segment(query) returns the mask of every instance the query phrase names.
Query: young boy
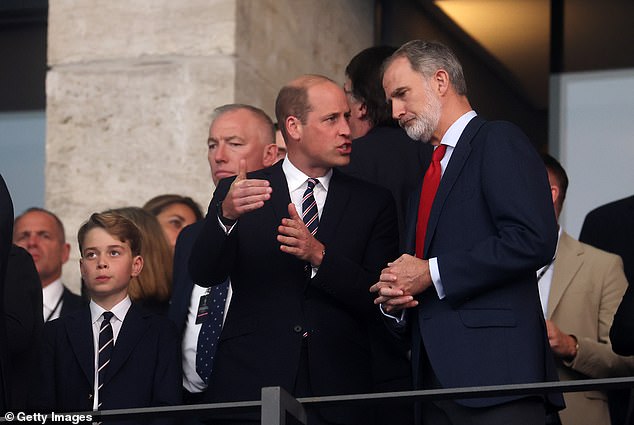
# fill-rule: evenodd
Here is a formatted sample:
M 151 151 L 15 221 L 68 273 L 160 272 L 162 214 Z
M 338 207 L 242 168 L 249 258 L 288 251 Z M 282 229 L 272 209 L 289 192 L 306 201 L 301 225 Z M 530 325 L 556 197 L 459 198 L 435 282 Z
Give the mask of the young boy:
M 78 232 L 78 241 L 81 254 L 80 265 L 81 274 L 91 298 L 90 304 L 79 311 L 45 324 L 41 366 L 41 394 L 35 404 L 38 410 L 51 412 L 103 410 L 181 404 L 181 372 L 180 349 L 177 332 L 173 324 L 164 317 L 146 313 L 131 303 L 127 290 L 131 278 L 139 274 L 143 266 L 140 231 L 131 221 L 114 212 L 94 213 Z

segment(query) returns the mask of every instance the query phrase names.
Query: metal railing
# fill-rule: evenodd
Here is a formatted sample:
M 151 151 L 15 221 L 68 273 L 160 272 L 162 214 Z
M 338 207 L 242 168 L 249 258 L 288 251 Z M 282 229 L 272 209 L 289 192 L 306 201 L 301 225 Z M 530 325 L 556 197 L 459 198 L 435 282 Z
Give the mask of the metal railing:
M 92 415 L 92 421 L 106 421 L 111 419 L 160 418 L 183 416 L 202 416 L 212 413 L 254 413 L 260 411 L 261 425 L 286 425 L 287 414 L 306 425 L 306 411 L 304 406 L 328 406 L 350 404 L 404 402 L 427 401 L 449 399 L 479 398 L 516 395 L 539 395 L 559 392 L 563 393 L 596 390 L 606 390 L 622 388 L 634 388 L 634 377 L 594 379 L 567 381 L 456 388 L 345 395 L 295 398 L 280 387 L 262 387 L 260 400 L 236 402 L 124 409 L 71 413 L 68 415 Z M 5 418 L 0 418 L 0 422 L 10 422 Z M 51 414 L 47 413 L 47 417 L 50 424 Z

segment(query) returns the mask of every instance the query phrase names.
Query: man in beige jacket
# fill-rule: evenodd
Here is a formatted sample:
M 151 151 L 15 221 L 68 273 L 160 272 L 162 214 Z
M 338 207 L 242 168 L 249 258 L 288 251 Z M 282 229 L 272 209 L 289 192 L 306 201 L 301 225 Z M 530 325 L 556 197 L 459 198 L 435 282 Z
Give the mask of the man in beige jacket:
M 615 377 L 634 374 L 634 357 L 625 357 L 614 354 L 609 339 L 609 330 L 616 310 L 628 285 L 620 257 L 579 242 L 560 228 L 557 248 L 554 260 L 538 271 L 538 282 L 542 306 L 546 319 L 549 341 L 557 362 L 559 377 L 563 380 Z M 563 425 L 610 425 L 610 418 L 606 393 L 598 391 L 568 392 L 564 396 L 567 407 L 559 413 Z M 568 180 L 564 169 L 555 158 L 545 155 L 544 160 L 546 165 L 557 220 L 561 212 L 568 184 Z

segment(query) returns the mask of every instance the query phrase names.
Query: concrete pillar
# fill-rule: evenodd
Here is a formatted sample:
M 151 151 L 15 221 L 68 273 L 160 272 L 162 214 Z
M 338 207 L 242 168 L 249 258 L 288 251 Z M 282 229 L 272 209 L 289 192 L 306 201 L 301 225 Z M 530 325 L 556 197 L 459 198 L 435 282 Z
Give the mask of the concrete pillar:
M 78 252 L 75 233 L 92 212 L 129 205 L 141 205 L 153 196 L 164 193 L 177 193 L 194 197 L 205 209 L 213 191 L 206 155 L 206 143 L 210 114 L 215 106 L 233 102 L 249 103 L 262 108 L 273 117 L 275 96 L 282 84 L 302 73 L 318 73 L 343 81 L 343 69 L 352 55 L 373 43 L 374 2 L 370 0 L 189 0 L 181 2 L 166 0 L 49 0 L 48 60 L 50 68 L 47 79 L 46 207 L 58 214 L 65 224 L 67 236 L 73 247 L 71 259 L 64 269 L 64 282 L 79 291 Z

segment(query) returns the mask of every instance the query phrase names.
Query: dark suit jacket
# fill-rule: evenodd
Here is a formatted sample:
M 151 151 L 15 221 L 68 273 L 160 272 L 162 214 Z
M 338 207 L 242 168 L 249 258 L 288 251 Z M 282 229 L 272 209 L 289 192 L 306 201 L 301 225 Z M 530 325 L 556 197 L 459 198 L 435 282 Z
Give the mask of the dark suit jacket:
M 75 311 L 80 309 L 87 304 L 87 301 L 83 299 L 80 295 L 76 295 L 71 291 L 64 285 L 62 297 L 62 304 L 60 313 L 60 317 L 65 316 Z
M 634 285 L 630 283 L 624 295 L 614 316 L 614 319 L 610 331 L 610 338 L 614 352 L 618 354 L 630 356 L 634 355 Z
M 173 324 L 164 317 L 144 312 L 133 303 L 126 316 L 115 344 L 106 377 L 103 410 L 167 405 L 175 405 L 181 403 L 181 371 L 179 339 Z M 76 312 L 47 323 L 44 330 L 44 341 L 41 354 L 40 367 L 41 382 L 39 395 L 34 401 L 34 406 L 41 411 L 90 411 L 93 407 L 94 364 L 95 360 L 90 309 L 86 306 Z
M 8 340 L 9 363 L 10 367 L 7 374 L 10 380 L 10 409 L 24 411 L 27 407 L 38 364 L 38 350 L 43 328 L 42 307 L 42 293 L 40 279 L 31 256 L 26 250 L 13 244 L 9 257 L 6 274 L 5 285 L 5 299 L 6 325 Z
M 379 126 L 373 128 L 365 135 L 353 140 L 350 165 L 339 168 L 346 173 L 381 186 L 390 190 L 396 202 L 400 238 L 402 244 L 404 240 L 405 218 L 408 197 L 419 187 L 425 172 L 429 165 L 433 150 L 431 145 L 410 139 L 404 130 L 399 127 Z
M 173 282 L 172 293 L 168 313 L 168 317 L 175 323 L 180 335 L 182 335 L 185 329 L 190 301 L 194 283 L 190 276 L 188 268 L 189 256 L 195 241 L 203 226 L 203 221 L 198 221 L 184 228 L 180 233 L 177 239 L 174 255 L 173 276 Z
M 229 235 L 218 225 L 216 204 L 224 198 L 233 179 L 222 179 L 213 197 L 203 229 L 190 255 L 190 273 L 195 282 L 218 284 L 231 277 L 233 296 L 221 336 L 207 393 L 212 401 L 259 399 L 261 386 L 281 386 L 293 393 L 303 346 L 306 351 L 312 394 L 327 395 L 368 392 L 372 389 L 371 358 L 368 323 L 376 319 L 378 311 L 368 290 L 377 280 L 381 269 L 397 255 L 396 219 L 394 203 L 388 191 L 334 170 L 316 237 L 326 246 L 326 254 L 316 276 L 310 279 L 311 268 L 309 264 L 281 251 L 276 239 L 282 218 L 288 217 L 289 192 L 281 161 L 271 167 L 249 174 L 249 178 L 266 179 L 271 183 L 272 195 L 263 207 L 240 217 Z M 355 409 L 336 409 L 336 419 L 346 423 L 364 423 Z
M 418 296 L 419 304 L 413 315 L 413 352 L 414 380 L 419 377 L 420 351 L 425 349 L 432 367 L 443 388 L 537 382 L 558 379 L 548 343 L 540 304 L 535 271 L 552 259 L 557 242 L 557 227 L 545 169 L 537 153 L 519 129 L 506 122 L 487 122 L 476 116 L 467 125 L 458 142 L 442 178 L 431 211 L 425 241 L 426 258 L 437 257 L 440 274 L 446 297 L 440 301 L 433 287 Z M 416 218 L 419 200 L 413 196 L 408 218 L 408 251 L 414 253 Z M 491 398 L 460 400 L 465 406 L 478 407 L 498 404 L 518 397 Z M 561 404 L 561 396 L 549 397 L 557 404 Z
M 588 213 L 584 221 L 580 235 L 579 241 L 589 244 L 603 250 L 620 255 L 623 260 L 626 277 L 631 285 L 634 281 L 634 195 L 599 207 Z
M 4 281 L 9 254 L 12 244 L 13 222 L 13 204 L 7 187 L 1 173 L 0 176 L 0 346 L 7 347 L 7 339 L 5 321 L 4 304 Z M 9 386 L 7 381 L 7 377 L 9 366 L 8 350 L 0 350 L 0 414 L 6 412 L 8 407 L 8 392 Z

